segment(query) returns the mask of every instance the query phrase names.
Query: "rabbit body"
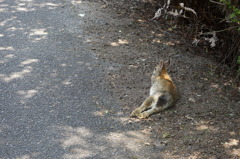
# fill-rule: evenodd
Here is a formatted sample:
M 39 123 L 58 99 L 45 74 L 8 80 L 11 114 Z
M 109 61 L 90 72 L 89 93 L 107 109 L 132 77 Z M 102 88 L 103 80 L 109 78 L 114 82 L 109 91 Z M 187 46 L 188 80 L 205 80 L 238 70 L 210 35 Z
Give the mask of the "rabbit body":
M 143 102 L 141 106 L 137 108 L 131 113 L 130 117 L 146 118 L 155 113 L 157 113 L 173 105 L 175 101 L 179 98 L 179 94 L 177 88 L 168 74 L 166 70 L 170 63 L 170 61 L 164 62 L 161 60 L 159 65 L 156 66 L 154 70 L 152 75 L 151 80 L 152 85 L 150 89 L 150 96 Z

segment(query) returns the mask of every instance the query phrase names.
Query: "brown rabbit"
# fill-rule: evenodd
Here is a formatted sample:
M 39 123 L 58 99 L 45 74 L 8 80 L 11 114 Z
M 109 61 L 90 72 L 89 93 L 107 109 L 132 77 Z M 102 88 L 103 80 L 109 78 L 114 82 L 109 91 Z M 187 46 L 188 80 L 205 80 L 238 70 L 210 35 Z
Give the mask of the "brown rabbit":
M 168 74 L 166 69 L 170 64 L 170 60 L 169 60 L 165 62 L 161 60 L 159 65 L 156 66 L 151 77 L 151 81 L 152 85 L 150 89 L 150 96 L 143 102 L 141 106 L 137 108 L 132 112 L 130 116 L 132 117 L 145 118 L 149 117 L 151 114 L 159 112 L 173 105 L 175 101 L 179 98 L 179 94 L 175 85 L 172 80 Z

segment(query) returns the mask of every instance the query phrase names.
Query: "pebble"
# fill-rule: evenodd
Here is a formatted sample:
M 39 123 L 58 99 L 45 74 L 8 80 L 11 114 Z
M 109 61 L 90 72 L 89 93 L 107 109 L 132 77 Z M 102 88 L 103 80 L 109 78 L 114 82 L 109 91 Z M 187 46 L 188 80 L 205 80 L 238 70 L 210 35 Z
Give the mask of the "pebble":
M 191 102 L 195 103 L 197 101 L 195 99 L 191 98 L 187 99 Z

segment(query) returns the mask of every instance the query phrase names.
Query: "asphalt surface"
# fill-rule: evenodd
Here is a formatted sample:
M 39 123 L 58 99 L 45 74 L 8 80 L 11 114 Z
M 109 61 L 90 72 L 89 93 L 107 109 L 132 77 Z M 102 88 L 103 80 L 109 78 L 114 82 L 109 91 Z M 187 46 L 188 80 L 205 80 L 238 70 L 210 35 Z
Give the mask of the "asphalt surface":
M 81 27 L 82 23 L 81 18 L 85 14 L 78 14 L 74 11 L 73 4 L 80 1 L 38 0 L 1 0 L 0 3 L 0 158 L 7 159 L 17 158 L 22 159 L 36 158 L 40 159 L 83 158 L 148 158 L 150 151 L 157 151 L 148 144 L 143 144 L 148 141 L 144 137 L 138 124 L 133 124 L 127 120 L 128 117 L 121 112 L 120 107 L 107 88 L 105 75 L 121 66 L 101 61 L 88 47 L 85 36 Z

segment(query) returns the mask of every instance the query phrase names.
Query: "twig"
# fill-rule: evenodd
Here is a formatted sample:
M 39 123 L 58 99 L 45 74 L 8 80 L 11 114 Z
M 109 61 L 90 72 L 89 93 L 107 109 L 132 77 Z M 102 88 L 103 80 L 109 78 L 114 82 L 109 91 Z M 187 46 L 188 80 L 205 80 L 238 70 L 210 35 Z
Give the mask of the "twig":
M 217 33 L 222 32 L 236 28 L 240 27 L 240 26 L 232 26 L 234 27 L 230 27 L 222 30 L 215 31 L 213 31 Z M 209 34 L 213 32 L 211 31 L 212 32 L 207 32 L 201 34 Z
M 221 5 L 225 5 L 222 3 L 211 0 L 209 0 L 210 2 Z
M 105 0 L 101 0 L 106 3 L 107 7 L 109 5 L 107 1 Z

